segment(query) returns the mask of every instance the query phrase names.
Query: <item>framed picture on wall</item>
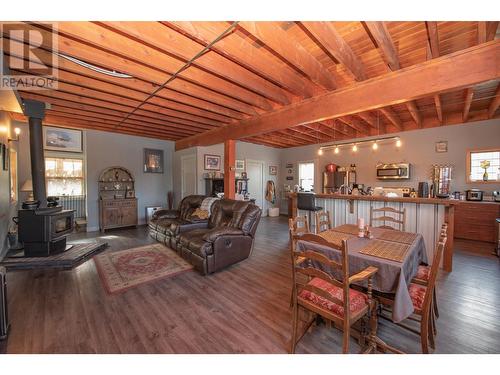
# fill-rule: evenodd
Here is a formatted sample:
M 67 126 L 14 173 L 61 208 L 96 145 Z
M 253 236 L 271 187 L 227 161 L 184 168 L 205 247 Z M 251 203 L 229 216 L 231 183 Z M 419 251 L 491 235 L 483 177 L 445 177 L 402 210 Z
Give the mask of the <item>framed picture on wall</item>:
M 435 151 L 438 153 L 446 153 L 448 150 L 448 142 L 446 141 L 440 141 L 435 143 Z
M 83 144 L 82 140 L 83 138 L 81 130 L 70 129 L 48 126 L 43 126 L 43 131 L 44 149 L 53 151 L 76 152 L 80 153 L 83 152 Z
M 269 166 L 269 175 L 277 175 L 277 166 Z
M 244 170 L 245 168 L 245 164 L 244 160 L 235 160 L 235 169 L 238 170 Z
M 164 163 L 163 154 L 163 150 L 144 148 L 144 173 L 164 173 L 164 169 L 163 167 Z
M 221 167 L 221 156 L 219 155 L 215 155 L 205 154 L 204 157 L 204 166 L 205 170 L 215 170 L 219 171 Z

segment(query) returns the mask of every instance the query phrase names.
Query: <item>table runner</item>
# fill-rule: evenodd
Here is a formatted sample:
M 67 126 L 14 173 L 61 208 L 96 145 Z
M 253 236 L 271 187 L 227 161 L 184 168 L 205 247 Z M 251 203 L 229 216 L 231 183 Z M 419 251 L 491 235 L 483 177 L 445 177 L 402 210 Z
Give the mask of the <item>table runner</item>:
M 359 253 L 381 258 L 398 262 L 402 262 L 404 259 L 408 250 L 410 249 L 410 245 L 402 243 L 381 240 L 376 239 L 368 242 L 359 252 Z

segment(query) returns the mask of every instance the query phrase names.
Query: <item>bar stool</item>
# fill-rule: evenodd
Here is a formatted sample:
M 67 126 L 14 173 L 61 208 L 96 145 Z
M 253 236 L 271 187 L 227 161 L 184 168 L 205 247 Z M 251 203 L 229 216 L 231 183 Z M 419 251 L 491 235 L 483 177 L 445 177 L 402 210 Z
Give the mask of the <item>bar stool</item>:
M 319 207 L 315 205 L 315 194 L 313 193 L 297 193 L 297 209 L 299 210 L 303 210 L 308 211 L 308 216 L 309 222 L 312 227 L 311 212 L 317 213 L 315 212 L 323 210 L 323 207 Z M 315 221 L 314 226 L 316 226 L 316 222 Z

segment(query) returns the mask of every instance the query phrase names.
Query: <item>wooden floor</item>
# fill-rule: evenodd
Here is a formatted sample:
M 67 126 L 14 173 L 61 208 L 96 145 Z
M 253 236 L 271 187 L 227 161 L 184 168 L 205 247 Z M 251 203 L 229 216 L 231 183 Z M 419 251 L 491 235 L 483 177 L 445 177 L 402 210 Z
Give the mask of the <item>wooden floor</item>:
M 17 271 L 8 273 L 9 309 L 12 327 L 8 340 L 1 345 L 6 353 L 285 353 L 290 335 L 291 313 L 289 306 L 290 272 L 286 218 L 263 218 L 259 227 L 254 252 L 249 259 L 214 275 L 204 277 L 195 272 L 184 273 L 176 277 L 133 288 L 123 294 L 110 296 L 104 291 L 92 259 L 71 271 Z M 441 316 L 438 321 L 437 353 L 500 353 L 500 266 L 497 258 L 480 253 L 480 245 L 456 241 L 453 274 L 439 274 L 438 295 Z M 341 353 L 341 332 L 319 325 L 312 328 L 298 345 L 297 353 Z M 420 353 L 420 346 L 417 337 L 385 321 L 380 321 L 379 336 L 391 344 L 408 353 Z M 111 245 L 108 251 L 136 247 L 153 241 L 147 236 L 145 226 L 136 229 L 112 231 L 101 237 Z M 72 240 L 94 241 L 98 233 L 73 235 Z M 352 340 L 351 352 L 356 353 L 359 348 Z

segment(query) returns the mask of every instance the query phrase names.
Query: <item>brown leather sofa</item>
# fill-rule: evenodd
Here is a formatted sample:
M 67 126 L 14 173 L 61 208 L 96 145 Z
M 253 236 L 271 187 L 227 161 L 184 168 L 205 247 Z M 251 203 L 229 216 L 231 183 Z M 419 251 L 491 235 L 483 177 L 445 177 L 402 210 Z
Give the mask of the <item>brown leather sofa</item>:
M 184 198 L 181 202 L 178 210 L 157 210 L 150 221 L 149 226 L 149 232 L 151 237 L 176 250 L 176 238 L 180 233 L 197 228 L 206 228 L 209 219 L 201 220 L 192 216 L 193 212 L 200 207 L 205 196 L 201 195 L 191 195 Z
M 254 204 L 246 201 L 239 201 L 227 199 L 222 199 L 214 203 L 212 207 L 212 213 L 205 227 L 187 230 L 180 233 L 177 237 L 177 250 L 180 255 L 194 265 L 197 270 L 204 275 L 212 273 L 245 259 L 250 255 L 256 230 L 261 216 L 261 209 Z

